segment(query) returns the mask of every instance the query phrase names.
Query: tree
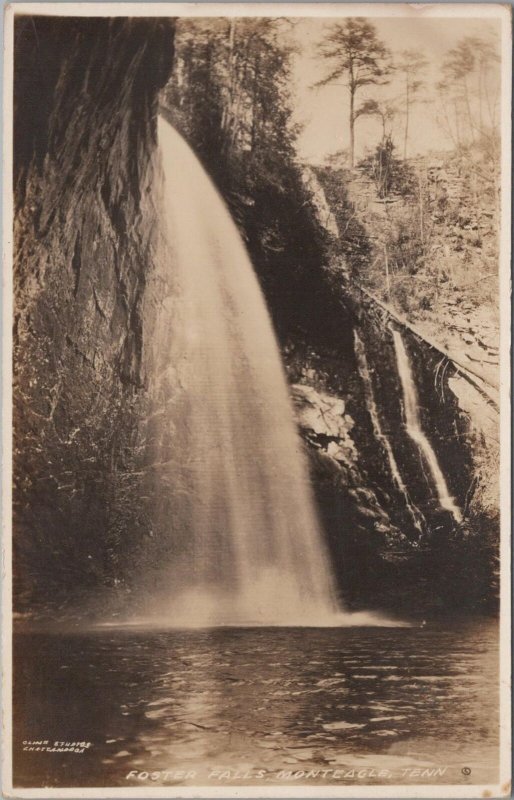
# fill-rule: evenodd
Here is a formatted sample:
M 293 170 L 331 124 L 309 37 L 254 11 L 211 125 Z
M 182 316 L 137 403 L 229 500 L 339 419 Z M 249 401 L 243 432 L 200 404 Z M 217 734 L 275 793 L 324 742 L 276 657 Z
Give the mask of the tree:
M 476 203 L 480 194 L 486 192 L 493 204 L 496 226 L 500 223 L 500 136 L 499 124 L 500 78 L 498 49 L 495 40 L 487 35 L 479 37 L 464 37 L 457 43 L 456 47 L 448 51 L 441 67 L 441 79 L 437 85 L 441 115 L 441 124 L 454 146 L 458 159 L 472 180 L 472 192 Z
M 406 50 L 401 52 L 401 59 L 397 65 L 397 70 L 403 75 L 405 83 L 404 105 L 405 113 L 404 144 L 403 158 L 407 159 L 410 114 L 410 110 L 412 105 L 419 100 L 419 95 L 424 87 L 424 81 L 419 79 L 419 74 L 428 66 L 428 62 L 424 55 L 415 50 Z
M 449 51 L 443 65 L 443 72 L 447 86 L 451 84 L 455 93 L 454 100 L 457 113 L 461 120 L 467 122 L 467 132 L 466 141 L 475 142 L 475 127 L 471 110 L 470 94 L 468 82 L 475 66 L 475 56 L 468 40 L 464 39 L 458 43 L 457 47 Z
M 358 110 L 355 116 L 379 116 L 382 128 L 382 143 L 385 143 L 387 139 L 392 139 L 392 128 L 394 120 L 399 111 L 393 101 L 389 100 L 380 101 L 372 100 L 366 100 Z
M 278 158 L 280 153 L 293 156 L 293 137 L 288 100 L 291 46 L 287 43 L 282 19 L 185 20 L 178 25 L 175 40 L 175 70 L 163 94 L 163 103 L 175 117 L 174 121 L 209 167 L 217 181 L 223 180 L 229 164 L 242 153 L 255 153 L 263 142 L 273 147 Z
M 295 148 L 296 131 L 291 108 L 291 55 L 293 51 L 287 19 L 239 18 L 235 20 L 187 19 L 178 24 L 175 39 L 175 69 L 161 100 L 170 119 L 193 147 L 225 200 L 244 239 L 268 303 L 279 337 L 284 339 L 306 321 L 312 326 L 321 317 L 311 310 L 320 293 L 325 248 L 328 235 L 318 220 L 311 192 L 305 184 Z
M 363 18 L 349 18 L 344 21 L 333 24 L 325 39 L 319 46 L 319 54 L 330 63 L 331 68 L 327 76 L 315 85 L 324 86 L 342 79 L 349 92 L 350 98 L 349 128 L 350 132 L 350 158 L 352 168 L 355 162 L 355 121 L 363 113 L 361 108 L 356 108 L 356 95 L 364 87 L 372 85 L 382 85 L 388 82 L 388 76 L 391 70 L 389 51 L 378 37 L 375 26 Z
M 360 162 L 359 167 L 364 173 L 374 181 L 379 199 L 387 200 L 391 195 L 396 194 L 405 197 L 414 195 L 415 184 L 414 175 L 408 164 L 397 158 L 394 154 L 395 146 L 389 135 L 377 145 L 376 152 L 368 156 Z
M 494 43 L 484 37 L 465 37 L 458 42 L 456 47 L 448 51 L 442 65 L 442 80 L 437 84 L 445 119 L 447 131 L 457 147 L 473 145 L 498 130 L 498 106 L 500 86 L 496 66 L 499 60 Z

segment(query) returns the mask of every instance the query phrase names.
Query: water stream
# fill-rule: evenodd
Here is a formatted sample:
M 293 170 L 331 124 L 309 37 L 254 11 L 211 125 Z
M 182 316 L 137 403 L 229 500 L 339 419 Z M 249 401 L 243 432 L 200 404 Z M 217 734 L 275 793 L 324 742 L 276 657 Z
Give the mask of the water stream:
M 390 472 L 396 486 L 404 498 L 405 504 L 414 525 L 419 533 L 423 533 L 424 518 L 418 508 L 412 502 L 406 485 L 403 479 L 388 437 L 383 431 L 374 396 L 372 381 L 364 345 L 357 331 L 354 329 L 354 338 L 358 369 L 363 381 L 364 387 L 366 406 L 371 419 L 374 434 L 376 439 L 382 446 L 387 456 Z
M 444 476 L 434 451 L 422 428 L 420 419 L 418 398 L 409 358 L 400 331 L 392 329 L 392 334 L 394 342 L 398 372 L 402 387 L 406 430 L 411 439 L 415 442 L 429 469 L 441 508 L 449 512 L 457 523 L 462 522 L 462 514 L 450 493 Z

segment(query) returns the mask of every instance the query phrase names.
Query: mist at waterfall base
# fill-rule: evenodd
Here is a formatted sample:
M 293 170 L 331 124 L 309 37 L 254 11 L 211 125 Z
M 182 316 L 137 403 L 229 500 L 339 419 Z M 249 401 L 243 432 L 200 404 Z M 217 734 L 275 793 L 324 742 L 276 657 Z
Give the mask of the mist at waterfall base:
M 162 466 L 153 488 L 156 494 L 154 515 L 161 531 L 167 530 L 158 571 L 153 569 L 141 584 L 138 614 L 125 623 L 177 627 L 277 625 L 311 626 L 396 624 L 375 614 L 344 612 L 336 596 L 335 583 L 313 502 L 312 491 L 272 325 L 256 277 L 236 225 L 196 156 L 181 136 L 163 118 L 158 121 L 158 143 L 163 180 L 161 225 L 164 241 L 157 280 L 171 289 L 161 304 L 156 322 L 150 373 L 155 400 L 152 459 Z M 157 495 L 167 491 L 170 501 L 160 505 Z

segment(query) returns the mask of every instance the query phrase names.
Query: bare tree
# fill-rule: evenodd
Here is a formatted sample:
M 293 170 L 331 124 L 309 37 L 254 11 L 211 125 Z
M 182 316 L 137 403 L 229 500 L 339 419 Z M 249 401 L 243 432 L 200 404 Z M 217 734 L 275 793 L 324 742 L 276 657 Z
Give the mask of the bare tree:
M 500 90 L 499 59 L 494 39 L 486 34 L 479 37 L 464 37 L 457 43 L 456 47 L 448 51 L 442 65 L 442 79 L 437 85 L 444 129 L 452 141 L 459 156 L 472 178 L 476 201 L 479 191 L 479 182 L 484 181 L 494 200 L 494 212 L 496 220 L 499 225 L 500 161 L 499 109 Z
M 362 109 L 356 108 L 356 95 L 364 87 L 372 85 L 382 85 L 388 82 L 388 76 L 391 70 L 389 51 L 378 37 L 375 26 L 364 18 L 349 18 L 342 22 L 334 23 L 324 40 L 319 46 L 319 54 L 332 65 L 328 75 L 315 85 L 324 86 L 342 79 L 350 94 L 350 113 L 349 118 L 350 140 L 350 159 L 352 168 L 355 162 L 355 121 L 362 113 Z
M 428 61 L 423 54 L 415 50 L 406 50 L 401 52 L 401 58 L 397 65 L 397 71 L 403 75 L 405 91 L 404 96 L 405 122 L 404 135 L 404 147 L 403 156 L 406 160 L 408 152 L 408 145 L 410 114 L 411 107 L 414 103 L 419 101 L 419 97 L 426 83 L 418 77 L 428 65 Z
M 456 47 L 448 51 L 442 66 L 442 80 L 437 84 L 443 104 L 453 107 L 455 135 L 458 145 L 468 145 L 474 143 L 498 129 L 498 113 L 499 83 L 495 67 L 499 59 L 492 42 L 482 37 L 465 37 L 458 42 Z
M 454 99 L 457 115 L 460 111 L 461 120 L 467 128 L 467 134 L 461 133 L 467 143 L 475 141 L 475 127 L 471 107 L 469 81 L 475 67 L 475 55 L 468 39 L 463 39 L 458 43 L 457 47 L 449 51 L 443 65 L 443 76 L 447 86 L 452 86 L 454 94 Z

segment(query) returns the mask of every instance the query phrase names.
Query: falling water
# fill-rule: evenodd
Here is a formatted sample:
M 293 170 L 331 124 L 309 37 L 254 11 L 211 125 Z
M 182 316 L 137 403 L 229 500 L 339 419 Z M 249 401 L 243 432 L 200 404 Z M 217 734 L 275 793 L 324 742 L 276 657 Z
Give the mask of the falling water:
M 398 489 L 404 497 L 405 503 L 414 525 L 419 532 L 423 532 L 422 522 L 423 518 L 420 511 L 414 505 L 411 500 L 406 486 L 401 475 L 395 456 L 388 438 L 382 429 L 375 401 L 370 373 L 364 345 L 357 331 L 354 331 L 355 350 L 359 372 L 363 380 L 366 404 L 371 419 L 375 437 L 382 445 L 386 453 L 392 478 Z
M 457 523 L 462 522 L 462 514 L 449 492 L 446 482 L 435 453 L 432 448 L 428 439 L 422 429 L 419 414 L 417 393 L 407 352 L 400 332 L 393 329 L 392 333 L 394 342 L 398 371 L 402 387 L 404 404 L 404 410 L 406 429 L 409 436 L 416 443 L 428 466 L 434 482 L 440 506 L 451 514 Z
M 156 350 L 173 366 L 172 399 L 164 398 L 163 430 L 168 424 L 174 442 L 167 479 L 174 497 L 170 521 L 170 565 L 166 569 L 168 583 L 154 607 L 173 624 L 321 624 L 338 611 L 333 578 L 311 496 L 311 490 L 277 346 L 260 288 L 238 231 L 222 201 L 193 152 L 177 132 L 162 118 L 158 124 L 158 139 L 164 181 L 163 202 L 171 262 L 160 268 L 172 271 L 175 297 L 172 311 L 157 328 Z

